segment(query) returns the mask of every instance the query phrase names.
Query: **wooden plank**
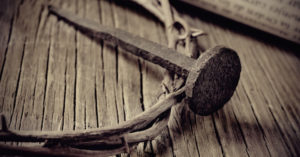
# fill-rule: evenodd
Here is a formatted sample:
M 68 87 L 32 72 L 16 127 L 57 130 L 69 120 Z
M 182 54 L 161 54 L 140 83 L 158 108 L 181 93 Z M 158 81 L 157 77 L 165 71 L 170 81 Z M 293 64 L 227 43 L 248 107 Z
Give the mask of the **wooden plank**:
M 75 119 L 76 123 L 76 129 L 86 129 L 96 127 L 97 125 L 95 94 L 95 82 L 95 65 L 94 67 L 95 59 L 95 53 L 97 52 L 91 50 L 90 47 L 92 43 L 90 38 L 80 32 L 77 32 L 76 37 L 77 63 L 76 67 L 77 72 L 76 91 L 76 115 Z M 78 1 L 77 6 L 80 6 L 81 9 L 78 9 L 77 15 L 80 17 L 86 17 L 93 18 L 89 17 L 94 13 L 95 9 L 89 8 L 92 6 L 91 2 L 93 1 Z M 100 20 L 96 16 L 95 20 Z M 91 6 L 87 6 L 88 2 Z
M 4 27 L 0 31 L 4 33 L 0 38 L 0 66 L 2 66 L 0 84 L 0 112 L 4 113 L 10 124 L 10 128 L 26 130 L 61 130 L 84 129 L 113 125 L 131 118 L 149 108 L 156 100 L 161 91 L 160 86 L 163 69 L 159 67 L 128 54 L 116 46 L 112 46 L 102 41 L 92 39 L 81 33 L 63 21 L 57 21 L 56 16 L 48 16 L 47 9 L 42 7 L 47 1 L 25 1 L 16 8 L 17 10 L 6 15 Z M 240 82 L 236 92 L 228 104 L 218 112 L 211 116 L 201 117 L 194 114 L 187 110 L 182 112 L 178 109 L 173 110 L 175 117 L 171 118 L 170 127 L 162 132 L 154 141 L 140 144 L 136 150 L 132 152 L 130 156 L 274 156 L 300 156 L 300 151 L 297 147 L 300 143 L 299 91 L 298 78 L 300 77 L 298 47 L 287 47 L 283 45 L 276 45 L 270 41 L 263 41 L 239 30 L 233 30 L 230 26 L 217 24 L 213 20 L 209 21 L 204 15 L 190 16 L 184 13 L 184 18 L 196 26 L 205 30 L 210 35 L 198 39 L 203 50 L 221 43 L 238 51 L 241 58 L 243 68 Z M 159 43 L 167 44 L 163 26 L 137 6 L 127 3 L 98 0 L 76 1 L 50 1 L 81 16 L 106 25 L 119 28 Z
M 239 128 L 237 127 L 238 125 L 234 116 L 234 112 L 229 108 L 231 107 L 225 106 L 222 110 L 212 116 L 213 123 L 217 139 L 218 139 L 218 143 L 221 148 L 222 152 L 222 156 L 250 156 L 248 152 L 247 146 L 245 142 L 245 140 L 243 140 L 243 135 Z M 265 149 L 264 146 L 263 149 Z
M 95 95 L 97 104 L 98 122 L 98 127 L 102 127 L 106 125 L 107 123 L 106 119 L 107 104 L 106 99 L 105 84 L 105 80 L 104 63 L 103 52 L 104 46 L 102 41 L 96 40 L 97 41 L 97 45 L 95 44 L 92 45 L 93 48 L 91 49 L 98 49 L 98 52 L 95 57 L 97 60 L 97 62 L 95 64 L 96 68 L 95 69 Z M 97 7 L 99 7 L 97 9 L 99 17 L 99 20 L 102 24 L 102 17 L 104 12 L 103 12 L 101 8 L 104 5 L 98 1 Z M 106 13 L 109 14 L 109 13 L 110 12 Z
M 89 87 L 85 85 L 85 82 L 82 82 L 82 87 L 90 89 L 89 93 L 83 93 L 81 94 L 85 95 L 87 101 L 89 101 L 93 100 L 94 101 L 89 104 L 89 107 L 87 103 L 86 106 L 87 124 L 87 128 L 94 127 L 99 127 L 98 106 L 96 84 L 96 79 L 97 71 L 99 70 L 95 70 L 98 68 L 102 69 L 100 65 L 100 68 L 97 63 L 100 62 L 100 58 L 98 57 L 102 48 L 101 47 L 101 42 L 95 39 L 89 39 L 90 45 L 86 45 L 88 44 L 87 42 L 84 48 L 86 52 L 86 56 L 82 56 L 80 57 L 85 58 L 85 63 L 83 63 L 83 66 L 91 69 L 90 74 L 86 74 L 85 77 L 90 78 L 85 81 L 89 81 L 90 85 Z M 85 17 L 90 19 L 96 22 L 100 23 L 100 19 L 99 8 L 99 2 L 95 0 L 86 1 Z M 87 71 L 89 69 L 87 69 L 83 71 Z M 99 73 L 102 74 L 103 72 Z M 102 87 L 100 88 L 103 88 L 103 84 Z M 92 63 L 87 63 L 90 62 Z
M 122 49 L 117 47 L 116 50 L 117 54 L 116 58 L 117 64 L 116 69 L 117 67 L 117 83 L 119 84 L 118 89 L 122 91 L 122 95 L 124 116 L 124 120 L 128 120 L 133 118 L 144 110 L 143 98 L 142 83 L 141 60 Z M 135 22 L 139 19 L 138 15 L 129 10 L 123 6 L 113 4 L 113 16 L 115 27 L 120 29 L 125 30 L 136 35 L 140 32 L 138 26 Z M 137 150 L 130 153 L 130 156 L 145 156 L 143 150 L 144 144 L 142 143 L 138 145 Z
M 75 94 L 76 72 L 76 57 L 77 57 L 75 41 L 76 43 L 76 32 L 74 28 L 63 21 L 59 21 L 61 22 L 57 23 L 59 26 L 59 35 L 58 33 L 59 38 L 57 41 L 60 46 L 62 47 L 61 51 L 65 51 L 66 54 L 64 71 L 64 102 L 62 111 L 63 115 L 62 125 L 62 130 L 74 130 L 75 128 L 75 102 L 76 98 Z M 71 11 L 75 11 L 76 9 L 75 4 L 74 6 L 74 1 L 70 0 L 66 1 L 66 0 L 60 2 L 62 7 L 67 9 Z M 58 53 L 62 53 L 60 52 L 55 52 Z M 59 2 L 54 1 L 57 3 Z
M 143 73 L 143 79 L 144 99 L 145 109 L 146 109 L 150 108 L 152 104 L 160 98 L 161 98 L 162 87 L 161 82 L 162 82 L 165 70 L 160 67 L 156 65 L 151 64 L 153 63 L 144 62 Z M 174 154 L 172 142 L 170 138 L 170 135 L 168 127 L 162 131 L 161 135 L 157 137 L 152 141 L 153 153 L 157 156 L 174 156 Z M 167 40 L 162 23 L 158 22 L 154 25 L 151 25 L 152 29 L 156 28 L 155 32 L 150 32 L 152 31 L 146 30 L 142 33 L 144 34 L 145 33 L 144 37 L 159 43 L 163 45 L 167 45 Z M 157 88 L 153 88 L 154 84 Z M 154 20 L 156 19 L 151 19 Z
M 76 90 L 76 81 L 77 77 L 76 73 L 77 69 L 76 64 L 77 58 L 76 41 L 76 37 L 74 28 L 70 26 L 63 21 L 58 21 L 56 17 L 51 15 L 48 20 L 48 24 L 53 22 L 50 41 L 49 56 L 48 61 L 47 82 L 45 98 L 44 109 L 43 130 L 71 130 L 75 129 L 76 124 L 75 123 Z M 58 4 L 70 10 L 75 10 L 76 8 L 75 4 L 70 1 L 55 1 L 54 4 L 58 5 Z
M 250 71 L 246 72 L 253 76 L 248 76 L 254 79 L 245 82 L 245 89 L 248 96 L 251 102 L 256 101 L 253 104 L 253 108 L 257 117 L 260 122 L 259 122 L 263 129 L 266 137 L 266 141 L 268 145 L 269 149 L 275 149 L 270 151 L 275 153 L 271 156 L 279 156 L 282 154 L 288 154 L 284 152 L 281 148 L 286 147 L 279 131 L 281 131 L 277 129 L 278 121 L 280 125 L 280 123 L 285 122 L 285 132 L 289 134 L 291 133 L 288 128 L 291 127 L 286 124 L 289 121 L 284 117 L 284 113 L 277 108 L 281 105 L 279 103 L 272 100 L 276 100 L 276 98 L 269 99 L 270 96 L 274 97 L 273 92 L 268 85 L 267 80 L 263 77 L 265 77 L 265 72 L 261 71 L 258 67 L 254 67 L 256 68 L 255 74 Z M 286 120 L 279 120 L 273 116 L 280 116 Z M 248 61 L 257 61 L 253 58 L 250 59 L 250 55 L 248 55 Z M 262 92 L 264 88 L 269 91 L 268 93 Z M 260 79 L 254 82 L 256 83 L 251 84 L 252 80 L 256 80 L 256 79 Z M 278 106 L 271 109 L 271 105 Z M 267 104 L 263 106 L 257 104 Z M 251 90 L 252 87 L 256 90 Z M 272 138 L 276 136 L 278 138 Z M 256 63 L 255 65 L 260 65 Z M 257 77 L 252 77 L 255 75 Z M 294 139 L 289 139 L 292 140 Z
M 11 129 L 20 129 L 20 123 L 22 119 L 25 100 L 31 101 L 31 95 L 26 96 L 26 91 L 23 92 L 23 90 L 28 90 L 22 87 L 25 79 L 30 79 L 30 77 L 25 78 L 24 72 L 21 71 L 27 68 L 23 64 L 25 53 L 31 49 L 27 45 L 32 46 L 33 42 L 29 40 L 34 39 L 38 24 L 38 19 L 41 8 L 36 8 L 34 4 L 30 1 L 26 2 L 28 3 L 19 4 L 17 13 L 15 14 L 10 42 L 8 44 L 8 48 L 6 58 L 6 63 L 3 70 L 3 76 L 0 83 L 1 103 L 3 107 L 3 111 L 2 111 L 7 118 Z M 26 20 L 27 16 L 32 16 L 32 18 L 37 20 L 30 21 Z M 30 10 L 30 12 L 28 8 L 32 6 L 34 9 Z M 24 12 L 23 14 L 19 14 L 19 12 Z M 21 83 L 21 77 L 23 81 Z
M 11 115 L 14 109 L 15 101 L 16 97 L 16 93 L 18 85 L 18 81 L 20 70 L 20 66 L 22 66 L 22 57 L 24 45 L 24 40 L 25 40 L 24 36 L 20 36 L 20 38 L 17 38 L 19 32 L 16 28 L 13 32 L 13 29 L 11 33 L 11 38 L 9 42 L 5 45 L 1 46 L 2 47 L 7 47 L 6 54 L 3 52 L 2 57 L 3 55 L 3 61 L 2 65 L 4 62 L 4 56 L 5 54 L 5 58 L 6 64 L 1 66 L 1 78 L 0 87 L 1 98 L 0 96 L 1 102 L 1 113 L 5 115 L 7 117 L 7 121 L 10 122 L 11 120 Z M 16 17 L 15 12 L 12 16 Z M 15 17 L 13 22 L 17 21 Z M 18 6 L 18 11 L 20 6 Z M 12 28 L 15 26 L 11 26 Z M 16 42 L 19 41 L 18 43 Z
M 169 126 L 169 131 L 173 146 L 173 151 L 175 156 L 200 156 L 199 151 L 197 147 L 197 142 L 194 135 L 192 135 L 192 132 L 188 115 L 190 114 L 188 110 L 185 107 L 182 111 L 180 108 L 182 108 L 184 104 L 185 103 L 180 103 L 175 107 L 177 108 L 172 108 L 172 114 L 171 112 L 172 117 L 170 119 L 168 124 Z
M 267 125 L 262 127 L 262 128 L 264 139 L 267 146 L 268 150 L 274 156 L 285 154 L 288 155 L 287 148 L 280 134 L 280 130 L 276 128 L 277 126 L 273 119 L 271 118 L 272 116 L 269 111 L 268 106 L 260 106 L 266 102 L 262 100 L 269 97 L 260 93 L 258 95 L 259 91 L 267 91 L 272 92 L 272 89 L 268 88 L 266 85 L 264 76 L 260 76 L 260 69 L 257 68 L 256 65 L 263 64 L 256 61 L 258 60 L 253 60 L 249 63 L 251 54 L 255 54 L 260 48 L 253 49 L 250 48 L 247 50 L 248 45 L 243 48 L 236 45 L 242 45 L 239 40 L 235 39 L 237 37 L 232 35 L 231 34 L 232 38 L 228 35 L 225 40 L 231 41 L 225 43 L 229 45 L 235 49 L 239 52 L 242 52 L 240 57 L 241 57 L 244 69 L 248 69 L 247 73 L 253 73 L 249 76 L 242 75 L 241 80 L 243 82 L 248 86 L 249 90 L 245 91 L 244 90 L 244 94 L 251 98 L 251 103 L 259 108 L 254 107 L 255 113 L 253 113 L 255 117 L 258 117 L 258 125 Z M 262 142 L 257 142 L 253 141 L 252 135 L 247 142 L 248 143 L 253 142 L 252 146 Z M 275 102 L 276 98 L 272 98 L 266 101 L 272 101 L 273 105 L 278 106 Z M 255 45 L 257 48 L 260 43 L 254 43 L 249 42 L 249 45 Z M 244 107 L 240 107 L 235 113 L 240 113 Z M 251 80 L 255 80 L 255 86 L 250 85 Z M 248 127 L 244 126 L 246 127 L 242 127 L 242 130 L 247 130 Z M 274 130 L 270 130 L 268 126 L 274 127 Z M 263 57 L 258 57 L 266 54 L 262 54 L 258 56 L 257 55 L 257 59 Z M 262 110 L 262 107 L 267 107 L 267 110 Z M 254 148 L 252 152 L 256 152 L 258 149 Z M 253 92 L 253 89 L 258 90 L 258 91 Z M 255 96 L 248 96 L 254 94 L 255 92 Z M 265 124 L 265 122 L 270 123 L 272 124 Z M 249 38 L 247 41 L 251 41 Z M 259 116 L 255 115 L 259 113 Z M 259 79 L 256 80 L 256 78 L 261 78 Z M 245 102 L 244 100 L 240 102 Z M 263 49 L 266 51 L 266 48 Z M 238 119 L 240 119 L 238 115 Z M 260 118 L 265 117 L 262 119 Z M 271 70 L 268 71 L 271 72 Z
M 144 111 L 143 101 L 143 98 L 141 86 L 141 81 L 142 77 L 141 70 L 141 61 L 137 57 L 126 52 L 120 48 L 117 49 L 118 53 L 118 80 L 122 86 L 124 102 L 125 116 L 126 120 L 134 118 L 138 114 Z M 133 13 L 129 10 L 119 6 L 114 5 L 113 9 L 114 13 L 113 17 L 115 22 L 115 27 L 121 29 L 125 30 L 133 34 L 136 34 L 141 31 L 136 27 L 138 25 L 133 22 L 139 21 L 137 15 Z
M 165 70 L 159 66 L 153 64 L 149 62 L 141 60 L 142 68 L 142 82 L 144 109 L 146 110 L 150 108 L 160 97 L 162 93 L 162 87 L 161 82 L 162 82 Z M 152 18 L 151 15 L 144 13 L 145 14 L 140 14 L 140 18 L 136 20 L 140 23 L 143 23 L 143 27 L 139 27 L 140 31 L 139 32 L 140 36 L 149 40 L 165 45 L 167 45 L 167 41 L 164 32 L 164 28 L 160 22 L 154 22 L 158 19 Z M 156 137 L 151 143 L 150 148 L 143 150 L 151 156 L 151 153 L 155 154 L 155 156 L 174 156 L 168 128 L 165 128 L 162 132 L 160 136 Z M 137 12 L 145 12 L 140 8 L 136 8 Z M 149 146 L 149 143 L 146 145 Z
M 268 90 L 271 90 L 273 94 L 271 100 L 281 104 L 276 105 L 279 110 L 283 110 L 280 108 L 283 108 L 286 113 L 288 120 L 296 131 L 299 132 L 299 124 L 300 118 L 298 113 L 300 112 L 297 107 L 297 103 L 300 100 L 297 94 L 299 91 L 299 87 L 297 90 L 297 86 L 295 86 L 294 82 L 297 82 L 297 76 L 300 76 L 299 72 L 296 70 L 298 65 L 299 68 L 299 63 L 295 62 L 295 64 L 288 64 L 294 61 L 289 62 L 288 60 L 295 60 L 296 56 L 290 55 L 281 52 L 277 49 L 267 47 L 268 51 L 264 51 L 270 55 L 265 55 L 257 56 L 257 54 L 253 54 L 256 59 L 258 60 L 260 68 L 261 68 L 267 78 L 267 82 L 269 86 Z M 272 60 L 268 59 L 273 53 L 273 57 Z M 285 77 L 289 75 L 291 77 Z M 276 77 L 276 80 L 272 79 Z M 284 70 L 289 69 L 291 70 Z M 276 90 L 281 89 L 283 90 Z
M 226 106 L 213 117 L 213 122 L 215 126 L 216 135 L 220 143 L 219 143 L 225 156 L 234 156 L 238 154 L 245 156 L 253 156 L 251 155 L 258 156 L 264 156 L 269 155 L 268 148 L 265 146 L 262 134 L 263 133 L 257 132 L 259 127 L 255 122 L 254 117 L 250 111 L 245 108 L 246 112 L 247 111 L 241 120 L 239 116 L 233 111 L 229 107 L 234 105 L 231 100 Z M 213 25 L 204 25 L 204 30 L 207 29 L 206 31 L 212 34 L 205 39 L 210 42 L 206 42 L 205 49 L 212 46 L 212 45 L 217 44 L 227 45 L 232 48 L 234 42 L 232 40 L 229 35 L 225 36 L 227 32 L 223 31 L 220 27 Z M 239 129 L 240 121 L 246 121 L 250 124 L 254 122 L 255 125 L 250 128 L 252 129 L 248 129 L 242 130 Z M 261 134 L 255 137 L 251 136 L 247 137 L 246 135 L 250 135 L 254 133 L 255 134 Z M 193 19 L 195 25 L 202 25 L 195 22 L 196 20 L 198 23 L 198 19 Z M 244 77 L 242 70 L 241 81 Z M 239 49 L 233 48 L 239 53 L 240 53 Z M 249 116 L 248 120 L 244 119 L 244 117 L 248 117 Z M 241 58 L 242 62 L 243 64 L 243 58 Z M 231 140 L 235 139 L 234 142 Z M 238 88 L 241 86 L 239 84 Z
M 101 116 L 101 121 L 103 124 L 103 126 L 107 126 L 114 125 L 119 123 L 121 118 L 123 118 L 118 115 L 119 109 L 116 103 L 117 102 L 116 98 L 117 84 L 116 80 L 117 69 L 116 67 L 117 63 L 116 58 L 115 47 L 113 47 L 104 42 L 103 43 L 103 47 L 101 57 L 103 63 L 102 64 L 103 86 L 103 90 L 105 98 L 105 104 L 101 105 L 100 107 L 100 111 L 99 116 Z M 112 26 L 114 25 L 114 22 L 112 18 L 113 16 L 113 12 L 112 7 L 108 1 L 100 1 L 100 6 L 101 22 L 103 25 Z
M 36 34 L 29 35 L 27 39 L 25 52 L 23 62 L 22 70 L 22 74 L 20 77 L 19 91 L 20 97 L 17 98 L 17 105 L 15 109 L 15 113 L 13 117 L 17 116 L 20 111 L 22 112 L 20 116 L 23 117 L 15 122 L 21 127 L 18 129 L 25 130 L 39 130 L 42 128 L 43 106 L 45 92 L 46 78 L 46 71 L 48 64 L 49 44 L 50 46 L 49 39 L 51 27 L 51 24 L 45 24 L 47 17 L 47 10 L 44 8 L 42 8 L 39 13 L 39 19 L 34 19 L 38 21 Z M 34 7 L 40 8 L 40 3 Z
M 1 33 L 0 40 L 0 79 L 1 81 L 3 70 L 5 65 L 7 52 L 8 50 L 8 44 L 9 46 L 12 31 L 14 19 L 15 16 L 14 15 L 18 6 L 20 2 L 21 1 L 15 0 L 17 1 L 3 0 L 1 1 L 0 2 L 0 8 L 1 12 L 0 17 L 0 35 Z M 0 113 L 2 109 L 3 108 L 1 108 Z
M 58 23 L 57 18 L 53 16 L 49 16 L 48 24 L 53 23 L 51 31 L 50 45 L 49 50 L 48 66 L 47 73 L 47 79 L 45 99 L 44 107 L 43 126 L 43 130 L 61 130 L 63 122 L 63 117 L 62 119 L 64 104 L 65 79 L 66 53 L 60 44 L 60 43 L 55 42 L 60 39 L 60 32 L 59 25 L 55 23 Z
M 223 155 L 222 148 L 219 143 L 218 138 L 216 135 L 217 134 L 215 128 L 213 121 L 212 116 L 202 117 L 203 116 L 198 116 L 194 114 L 190 114 L 190 119 L 191 123 L 192 131 L 196 139 L 197 146 L 200 156 L 204 155 L 207 156 L 221 156 Z M 242 156 L 244 155 L 243 152 L 239 155 Z M 243 145 L 241 145 L 241 149 L 243 149 Z

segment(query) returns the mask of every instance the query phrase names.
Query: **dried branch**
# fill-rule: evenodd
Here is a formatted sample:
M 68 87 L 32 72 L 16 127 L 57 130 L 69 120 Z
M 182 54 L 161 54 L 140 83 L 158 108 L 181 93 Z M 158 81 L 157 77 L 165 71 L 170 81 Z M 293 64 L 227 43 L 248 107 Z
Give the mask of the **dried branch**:
M 164 112 L 171 108 L 174 104 L 178 103 L 178 97 L 184 92 L 184 88 L 170 94 L 164 99 L 159 101 L 153 106 L 146 111 L 140 114 L 133 119 L 124 122 L 118 125 L 109 127 L 79 131 L 63 131 L 65 132 L 57 131 L 16 131 L 6 130 L 8 131 L 2 130 L 0 133 L 0 141 L 7 141 L 28 142 L 34 142 L 53 141 L 65 144 L 74 142 L 78 141 L 82 141 L 99 140 L 109 136 L 121 136 L 124 134 L 138 130 L 142 129 L 148 125 L 160 115 Z
M 153 126 L 148 129 L 141 131 L 130 133 L 121 137 L 117 138 L 117 137 L 114 138 L 112 137 L 101 140 L 87 141 L 81 142 L 69 143 L 68 147 L 64 146 L 65 147 L 58 147 L 58 146 L 46 148 L 47 147 L 26 147 L 18 146 L 18 147 L 0 144 L 0 153 L 7 155 L 15 155 L 30 156 L 34 155 L 53 156 L 85 156 L 108 156 L 125 152 L 129 153 L 130 149 L 132 147 L 140 142 L 151 140 L 158 136 L 161 132 L 167 125 L 170 111 L 168 109 L 168 115 L 164 116 L 162 120 L 157 122 Z M 97 151 L 83 150 L 84 149 L 97 149 Z M 110 148 L 106 150 L 100 150 L 104 148 Z M 19 137 L 26 138 L 21 136 Z M 34 141 L 29 141 L 32 142 Z
M 162 119 L 155 123 L 149 128 L 142 131 L 132 132 L 134 133 L 129 133 L 125 135 L 127 144 L 130 146 L 137 144 L 140 142 L 144 142 L 147 141 L 152 140 L 160 134 L 163 129 L 167 126 L 170 114 L 170 110 L 166 111 L 167 112 L 168 112 Z M 121 139 L 119 138 L 117 139 L 113 138 L 109 138 L 107 139 L 99 140 L 83 142 L 79 142 L 72 144 L 69 145 L 76 148 L 81 148 L 86 149 L 93 148 L 97 149 L 102 148 L 109 146 L 109 147 L 114 146 L 118 146 L 123 144 Z

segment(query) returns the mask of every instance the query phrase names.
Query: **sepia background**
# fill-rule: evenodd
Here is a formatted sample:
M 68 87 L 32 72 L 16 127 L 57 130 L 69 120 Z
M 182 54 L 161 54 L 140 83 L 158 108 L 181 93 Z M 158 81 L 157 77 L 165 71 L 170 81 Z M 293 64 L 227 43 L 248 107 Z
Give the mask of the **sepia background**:
M 70 11 L 77 15 L 94 21 L 100 24 L 121 29 L 155 42 L 167 45 L 167 37 L 162 23 L 150 13 L 134 3 L 126 1 L 94 0 L 54 0 L 50 1 L 42 0 L 0 0 L 0 111 L 7 118 L 9 129 L 18 130 L 62 130 L 80 130 L 114 125 L 133 118 L 140 113 L 150 108 L 156 101 L 161 92 L 161 82 L 163 78 L 163 69 L 155 65 L 127 53 L 117 46 L 111 46 L 98 39 L 91 39 L 63 21 L 52 15 L 48 14 L 47 4 L 53 4 Z M 299 81 L 300 73 L 299 45 L 274 36 L 197 8 L 178 2 L 172 2 L 176 9 L 187 22 L 193 26 L 204 30 L 209 35 L 198 37 L 198 47 L 200 52 L 220 44 L 235 49 L 241 60 L 242 68 L 241 77 L 235 93 L 230 101 L 220 110 L 212 115 L 204 117 L 196 115 L 190 112 L 184 113 L 179 112 L 172 117 L 167 128 L 155 140 L 139 144 L 137 148 L 131 152 L 129 156 L 175 156 L 179 157 L 212 156 L 262 156 L 300 156 L 300 85 Z

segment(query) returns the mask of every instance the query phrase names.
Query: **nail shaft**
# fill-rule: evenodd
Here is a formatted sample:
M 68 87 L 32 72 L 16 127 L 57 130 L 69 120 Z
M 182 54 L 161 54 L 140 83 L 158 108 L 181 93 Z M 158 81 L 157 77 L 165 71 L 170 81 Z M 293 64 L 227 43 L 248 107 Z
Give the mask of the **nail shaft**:
M 184 77 L 187 77 L 190 69 L 194 63 L 195 60 L 179 53 L 172 49 L 170 49 L 164 46 L 131 34 L 122 30 L 109 27 L 101 25 L 89 20 L 77 17 L 70 13 L 66 11 L 57 8 L 53 6 L 49 7 L 50 12 L 54 14 L 79 28 L 89 34 L 95 37 L 109 42 L 119 46 L 131 53 L 135 55 L 151 62 L 159 65 Z
M 85 19 L 77 17 L 75 15 L 54 7 L 50 7 L 49 10 L 54 14 L 75 26 L 86 33 L 94 37 L 99 38 L 117 45 L 135 55 L 151 62 L 157 64 L 186 78 L 186 88 L 185 95 L 190 98 L 189 107 L 196 113 L 202 115 L 208 115 L 219 109 L 230 99 L 234 92 L 240 76 L 241 67 L 240 60 L 237 54 L 234 50 L 221 46 L 217 46 L 208 50 L 196 60 L 188 57 L 179 53 L 174 50 L 139 37 L 131 35 L 131 34 L 121 30 L 115 29 L 111 27 L 107 27 Z

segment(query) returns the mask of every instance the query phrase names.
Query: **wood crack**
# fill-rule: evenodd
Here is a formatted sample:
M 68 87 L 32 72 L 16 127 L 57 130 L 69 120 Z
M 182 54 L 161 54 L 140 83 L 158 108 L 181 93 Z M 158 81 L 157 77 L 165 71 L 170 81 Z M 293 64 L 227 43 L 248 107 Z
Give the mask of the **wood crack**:
M 106 93 L 105 90 L 106 92 L 105 87 L 106 89 L 105 82 L 105 71 L 104 58 L 104 54 L 103 56 L 104 50 L 104 42 L 102 41 L 100 41 L 101 47 L 101 60 L 102 74 L 102 79 L 103 83 L 102 81 L 103 87 L 102 89 L 104 93 Z M 107 95 L 105 94 L 104 94 L 105 96 Z
M 95 88 L 94 86 L 94 98 L 95 104 L 96 118 L 96 127 L 99 128 L 99 118 L 98 107 L 97 92 L 97 83 L 96 79 L 97 81 L 96 76 L 95 74 L 94 82 L 95 80 L 94 84 Z
M 67 82 L 67 64 L 65 65 L 64 78 L 64 91 L 63 102 L 62 115 L 62 119 L 61 130 L 64 130 L 65 112 L 66 102 L 66 98 Z M 68 53 L 66 53 L 65 62 L 66 63 L 67 63 Z
M 13 28 L 14 20 L 14 16 L 12 16 L 10 23 L 9 34 L 8 36 L 7 45 L 5 49 L 3 62 L 2 65 L 0 73 L 0 81 L 1 83 L 3 71 L 5 66 L 7 54 L 9 46 L 11 41 L 11 37 Z
M 25 0 L 21 0 L 21 1 L 18 6 L 18 8 L 16 12 L 16 18 L 17 20 L 20 14 L 20 7 L 23 5 L 24 1 Z
M 17 82 L 16 89 L 14 93 L 14 99 L 12 113 L 10 119 L 9 127 L 11 124 L 13 115 L 14 115 L 15 108 L 18 95 L 19 86 L 21 74 L 22 73 L 22 69 L 24 57 L 26 44 L 26 39 L 27 41 L 26 36 L 24 42 L 22 52 L 21 62 L 19 68 L 20 69 L 19 72 Z
M 253 114 L 255 118 L 257 124 L 263 136 L 264 142 L 265 145 L 268 152 L 269 156 L 271 156 L 271 154 L 266 141 L 266 136 L 264 131 L 259 121 L 255 112 L 251 101 L 248 95 L 246 94 L 245 94 L 247 99 L 249 103 Z M 245 92 L 244 86 L 242 86 L 242 87 Z
M 100 23 L 102 21 L 101 14 L 101 5 L 100 0 L 97 0 L 97 4 L 98 8 L 97 6 L 99 17 L 98 15 L 99 18 Z
M 39 13 L 37 27 L 38 28 L 40 27 L 42 16 L 43 10 L 44 12 L 45 6 L 43 5 L 42 4 L 41 9 Z M 34 37 L 35 39 L 39 38 L 37 37 L 39 29 L 37 29 L 36 30 Z
M 236 121 L 237 124 L 240 132 L 241 132 L 242 140 L 243 138 L 243 143 L 245 144 L 246 150 L 245 150 L 247 154 L 248 157 L 250 157 L 248 150 L 248 146 L 246 141 L 244 133 L 242 129 L 239 121 L 236 116 L 235 112 L 232 110 L 232 112 Z
M 279 125 L 277 120 L 276 120 L 272 111 L 270 110 L 269 110 L 274 121 L 278 130 L 279 130 L 279 132 L 283 140 L 285 145 L 288 150 L 287 152 L 291 155 L 289 156 L 293 156 L 291 147 L 289 146 L 286 140 L 287 140 L 284 135 L 282 130 Z
M 22 109 L 20 115 L 21 116 L 19 121 L 22 122 L 23 118 L 24 110 L 25 99 L 23 99 L 22 105 Z M 22 125 L 22 123 L 20 123 L 18 127 L 18 130 L 20 130 Z M 18 124 L 16 123 L 15 123 L 16 125 Z M 17 126 L 14 127 L 17 128 Z M 16 118 L 17 120 L 17 117 Z
M 116 112 L 117 119 L 117 123 L 120 123 L 119 111 L 118 106 L 116 94 L 116 90 L 114 88 L 114 101 Z
M 87 127 L 87 108 L 86 110 L 87 106 L 86 100 L 85 99 L 84 108 L 84 128 L 86 131 Z
M 217 138 L 218 143 L 221 149 L 222 155 L 224 157 L 226 157 L 223 146 L 222 145 L 219 133 L 217 129 L 215 120 L 214 115 L 211 115 L 212 119 L 215 132 L 215 134 Z
M 34 87 L 33 96 L 32 94 L 33 98 L 32 101 L 33 99 L 32 106 L 33 110 L 35 106 L 35 99 L 36 91 L 37 79 L 38 69 L 36 69 L 35 77 L 36 75 L 35 80 Z
M 116 70 L 115 68 L 116 74 L 116 78 L 115 76 L 116 84 L 118 84 L 119 76 L 119 69 L 118 71 L 119 67 L 119 58 L 118 60 L 119 56 L 119 51 L 118 46 L 115 46 L 115 50 L 114 48 L 115 52 L 115 59 L 116 61 L 115 66 Z
M 176 157 L 174 147 L 174 143 L 171 137 L 170 129 L 168 125 L 167 127 L 168 135 L 168 139 L 170 143 L 170 145 L 172 152 L 172 156 L 175 157 Z
M 126 117 L 125 104 L 124 95 L 124 91 L 123 84 L 121 84 L 122 98 L 123 114 L 124 121 L 126 121 Z
M 142 111 L 145 111 L 144 99 L 143 84 L 143 76 L 142 65 L 141 61 L 142 63 L 141 59 L 138 59 L 138 63 L 140 78 L 140 102 Z
M 77 70 L 78 54 L 78 40 L 77 38 L 78 32 L 76 28 L 75 37 L 75 58 L 74 69 L 75 73 L 74 76 L 75 74 L 74 78 L 75 76 L 74 85 L 74 91 L 73 104 L 74 102 L 73 111 L 74 115 L 73 120 L 73 130 L 75 130 L 76 126 L 76 106 L 77 104 L 76 99 L 77 87 L 76 89 L 77 83 L 77 72 L 78 68 Z
M 191 116 L 195 116 L 196 117 L 195 113 L 194 115 L 189 115 L 188 117 L 189 121 L 190 125 L 189 123 L 192 134 L 193 132 L 194 140 L 195 142 L 198 155 L 200 157 L 200 153 L 197 138 L 196 140 L 196 135 L 193 128 L 192 129 L 193 122 L 192 124 Z M 196 125 L 195 123 L 194 125 Z
M 3 112 L 4 104 L 5 100 L 6 99 L 2 98 L 1 108 L 0 113 Z M 4 89 L 4 93 L 6 93 L 7 87 L 7 83 L 4 88 L 2 89 Z
M 52 44 L 51 40 L 50 40 L 47 52 L 47 59 L 46 63 L 47 62 L 46 66 L 45 79 L 44 93 L 43 100 L 43 104 L 42 115 L 41 130 L 43 130 L 44 122 L 45 111 L 46 105 L 45 107 L 46 99 L 47 92 L 48 78 L 49 68 L 50 60 L 51 44 Z
M 272 90 L 272 92 L 276 94 L 273 95 L 275 95 L 275 97 L 279 103 L 281 107 L 284 110 L 282 110 L 285 115 L 285 117 L 288 117 L 287 115 L 289 114 L 287 113 L 286 112 L 286 111 L 283 106 L 282 103 L 282 102 L 278 97 L 278 96 L 276 92 L 276 90 L 274 90 L 274 86 L 272 82 L 273 82 L 271 78 L 270 78 L 268 74 L 267 76 L 269 79 L 268 78 L 268 83 Z M 298 120 L 297 121 L 298 117 L 293 113 L 295 112 L 291 112 L 289 113 L 293 118 L 299 127 L 300 124 Z M 259 61 L 257 65 L 259 66 L 263 73 L 267 74 L 267 70 L 266 72 Z M 291 128 L 294 132 L 296 135 L 296 131 L 294 127 L 293 127 L 294 126 L 290 124 L 290 120 L 288 124 L 291 126 Z M 268 105 L 269 110 L 271 110 L 270 106 L 269 108 L 269 103 L 267 103 Z M 275 121 L 275 118 L 273 115 L 274 119 Z M 285 90 L 284 88 L 283 90 Z

